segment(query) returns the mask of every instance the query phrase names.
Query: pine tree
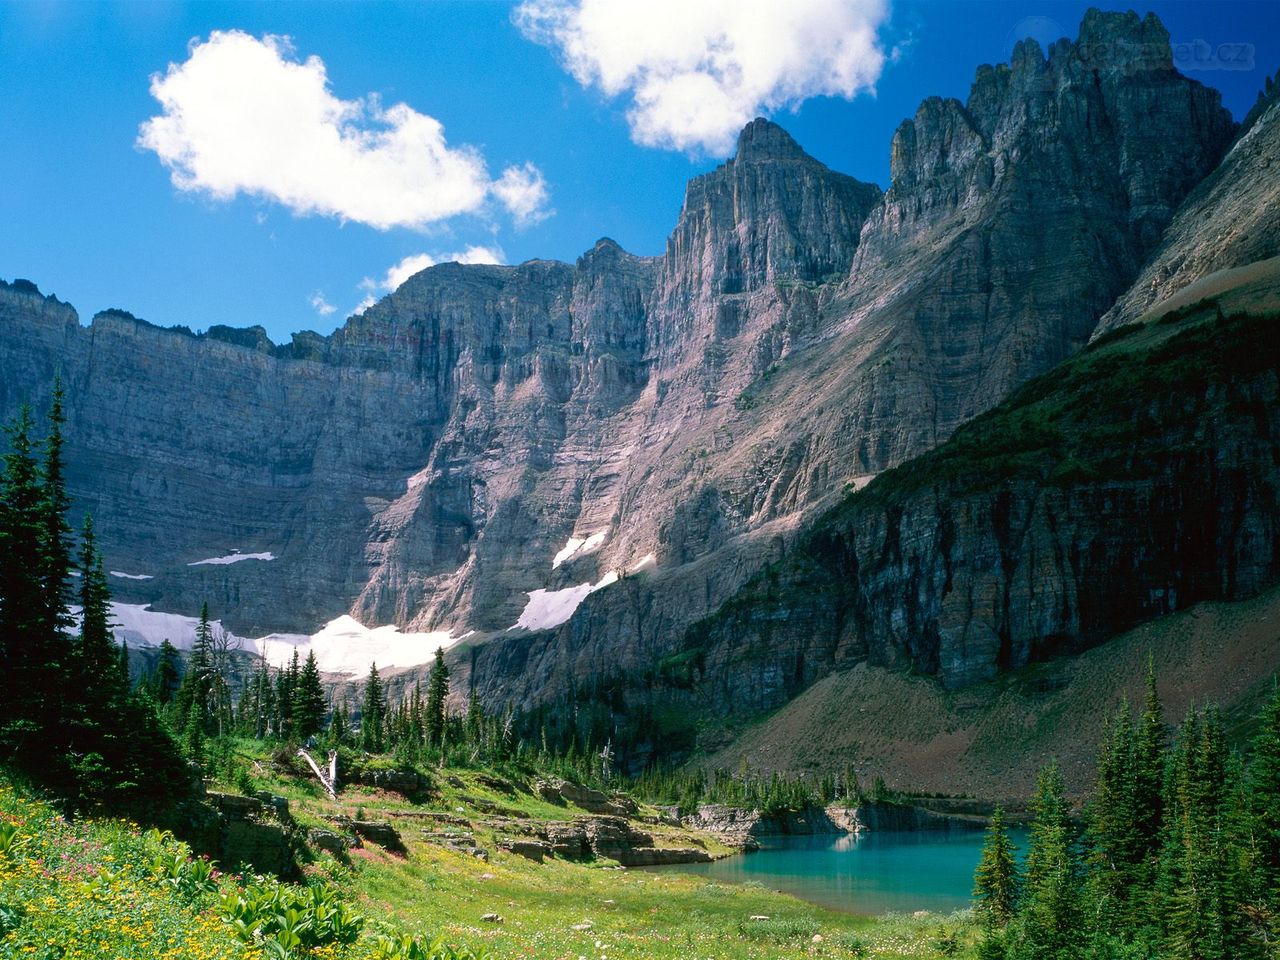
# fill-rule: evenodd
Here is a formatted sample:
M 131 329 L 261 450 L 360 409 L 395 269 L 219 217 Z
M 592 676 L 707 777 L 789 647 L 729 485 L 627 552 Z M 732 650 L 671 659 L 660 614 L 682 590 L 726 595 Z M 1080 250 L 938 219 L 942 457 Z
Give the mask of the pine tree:
M 1082 930 L 1080 919 L 1080 866 L 1061 773 L 1056 762 L 1043 769 L 1038 779 L 1034 821 L 1031 829 L 1024 884 L 1024 905 L 1019 917 L 1017 955 L 1044 960 L 1075 960 L 1079 956 Z
M 1165 840 L 1161 863 L 1161 889 L 1166 926 L 1164 956 L 1172 960 L 1236 960 L 1233 945 L 1235 926 L 1234 909 L 1228 896 L 1231 885 L 1230 865 L 1233 859 L 1227 803 L 1233 787 L 1229 781 L 1231 766 L 1220 716 L 1213 710 L 1191 714 L 1182 726 L 1169 767 L 1164 802 L 1167 814 Z
M 130 694 L 126 647 L 114 645 L 109 617 L 110 596 L 91 521 L 87 521 L 80 552 L 80 627 L 72 641 L 68 601 L 70 546 L 62 446 L 62 390 L 56 386 L 44 461 L 38 469 L 34 460 L 30 410 L 24 407 L 10 433 L 11 443 L 0 484 L 0 650 L 6 668 L 0 672 L 0 742 L 7 760 L 16 761 L 29 776 L 58 793 L 76 811 L 105 802 L 120 813 L 120 805 L 171 799 L 189 787 L 175 745 L 159 723 L 148 699 Z
M 1005 928 L 1013 918 L 1017 907 L 1020 881 L 1016 859 L 1016 850 L 1008 835 L 1003 810 L 997 807 L 992 816 L 975 878 L 974 897 L 976 901 L 975 910 L 981 914 L 987 926 Z
M 85 709 L 85 721 L 96 725 L 105 713 L 118 705 L 121 691 L 119 654 L 110 625 L 109 589 L 101 558 L 97 550 L 93 520 L 86 516 L 81 536 L 79 594 L 81 610 L 75 677 Z
M 446 702 L 449 690 L 449 672 L 444 660 L 442 648 L 436 647 L 435 660 L 429 675 L 426 711 L 426 736 L 429 744 L 440 748 L 444 743 Z
M 1145 866 L 1151 853 L 1141 835 L 1137 754 L 1139 747 L 1128 706 L 1125 702 L 1104 734 L 1098 762 L 1094 797 L 1088 808 L 1088 837 L 1090 844 L 1090 893 L 1093 901 L 1092 914 L 1101 932 L 1108 933 L 1132 929 L 1137 925 L 1138 914 L 1145 911 L 1147 903 L 1143 886 Z
M 293 701 L 292 714 L 294 725 L 294 736 L 299 740 L 304 741 L 322 731 L 326 707 L 323 689 L 314 653 L 312 650 L 298 673 L 297 684 L 293 692 Z
M 332 748 L 337 748 L 345 745 L 349 739 L 350 733 L 349 715 L 345 699 L 335 707 L 332 713 L 327 734 L 328 745 Z
M 288 739 L 292 734 L 293 682 L 293 674 L 288 667 L 284 667 L 276 674 L 275 691 L 275 703 L 276 711 L 274 724 L 277 736 L 282 739 Z
M 155 702 L 161 705 L 167 705 L 173 701 L 180 683 L 179 658 L 177 650 L 167 637 L 162 642 L 150 685 Z
M 183 732 L 184 743 L 188 748 L 202 744 L 204 735 L 210 731 L 213 720 L 210 708 L 210 697 L 213 686 L 212 633 L 207 602 L 202 604 L 195 640 L 183 679 L 175 699 L 176 729 Z M 193 720 L 199 731 L 199 744 L 192 732 Z M 194 759 L 198 759 L 198 753 L 187 752 Z
M 1138 889 L 1133 898 L 1149 898 L 1154 887 L 1163 828 L 1163 784 L 1165 772 L 1168 732 L 1158 691 L 1153 658 L 1148 655 L 1144 709 L 1136 730 L 1133 760 L 1133 797 L 1138 841 L 1146 852 L 1146 858 L 1135 878 Z
M 50 669 L 55 673 L 59 672 L 68 653 L 65 637 L 75 622 L 68 610 L 70 591 L 68 585 L 72 565 L 71 530 L 67 518 L 70 507 L 70 499 L 65 489 L 64 441 L 62 430 L 66 420 L 63 408 L 64 392 L 59 378 L 55 378 L 51 405 L 47 417 L 48 433 L 44 442 L 44 454 L 40 474 L 43 535 L 40 542 L 45 601 L 44 617 L 46 630 L 57 641 L 51 651 L 58 659 L 50 662 Z
M 481 703 L 474 686 L 469 693 L 465 730 L 466 739 L 475 749 L 482 745 L 482 732 L 485 718 Z M 543 748 L 545 753 L 546 739 L 545 726 L 542 733 Z
M 387 702 L 377 669 L 376 664 L 372 664 L 364 689 L 364 695 L 360 720 L 361 745 L 367 752 L 378 753 L 384 751 L 384 733 L 383 728 L 387 712 Z
M 1261 882 L 1270 893 L 1275 906 L 1280 910 L 1280 687 L 1277 687 L 1262 713 L 1258 732 L 1253 741 L 1247 781 L 1247 799 L 1254 833 L 1257 838 L 1258 868 Z
M 410 745 L 416 750 L 420 748 L 426 740 L 426 732 L 424 708 L 420 681 L 416 681 L 409 701 L 407 721 L 405 735 Z
M 7 428 L 10 448 L 4 458 L 3 483 L 0 487 L 0 641 L 3 645 L 4 669 L 0 671 L 0 740 L 9 755 L 22 759 L 23 751 L 33 747 L 40 732 L 54 730 L 62 692 L 55 645 L 61 642 L 49 629 L 49 605 L 44 574 L 48 560 L 42 543 L 46 527 L 46 512 L 31 436 L 31 409 L 23 404 L 15 422 Z

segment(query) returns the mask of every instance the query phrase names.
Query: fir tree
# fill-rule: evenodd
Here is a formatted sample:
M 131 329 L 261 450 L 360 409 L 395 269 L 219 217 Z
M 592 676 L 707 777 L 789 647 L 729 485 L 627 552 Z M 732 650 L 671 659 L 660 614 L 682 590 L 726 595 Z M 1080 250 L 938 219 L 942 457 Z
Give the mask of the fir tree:
M 1088 808 L 1090 887 L 1095 921 L 1101 932 L 1110 933 L 1136 927 L 1138 912 L 1146 910 L 1145 868 L 1151 851 L 1139 830 L 1143 812 L 1140 808 L 1137 755 L 1139 747 L 1131 719 L 1129 705 L 1124 703 L 1105 732 L 1099 756 L 1094 797 Z
M 444 660 L 442 648 L 436 647 L 435 660 L 429 675 L 426 711 L 426 735 L 428 743 L 436 747 L 443 747 L 445 728 L 445 713 L 449 687 L 449 672 Z
M 1268 890 L 1276 907 L 1280 909 L 1280 687 L 1278 687 L 1262 712 L 1259 729 L 1253 741 L 1247 781 L 1247 801 L 1257 845 L 1258 870 L 1260 883 Z
M 1231 793 L 1228 775 L 1231 766 L 1220 718 L 1215 711 L 1191 714 L 1182 726 L 1168 772 L 1164 802 L 1167 818 L 1161 865 L 1161 888 L 1166 929 L 1164 956 L 1172 960 L 1235 960 L 1232 906 L 1226 898 L 1231 886 L 1230 866 L 1231 858 L 1227 801 Z
M 350 728 L 348 711 L 345 699 L 335 707 L 331 715 L 327 736 L 329 746 L 336 749 L 346 744 L 350 735 Z
M 311 651 L 299 672 L 296 686 L 293 692 L 293 706 L 291 711 L 294 725 L 294 736 L 300 740 L 305 740 L 319 733 L 322 729 L 326 708 L 324 694 L 314 653 Z
M 110 595 L 103 564 L 97 550 L 92 517 L 86 517 L 82 531 L 79 566 L 79 601 L 81 609 L 75 680 L 79 687 L 87 721 L 95 725 L 104 714 L 116 705 L 122 691 L 119 654 L 110 625 Z
M 414 690 L 410 700 L 406 736 L 409 741 L 416 750 L 425 742 L 427 737 L 423 703 L 420 680 L 414 684 Z
M 207 602 L 202 604 L 195 640 L 183 679 L 174 701 L 178 730 L 183 731 L 184 745 L 190 747 L 197 742 L 191 732 L 193 718 L 200 731 L 200 743 L 211 728 L 213 719 L 210 709 L 210 697 L 213 687 L 212 635 Z M 198 759 L 197 754 L 187 750 L 192 759 Z
M 43 629 L 50 640 L 48 672 L 55 676 L 65 669 L 69 653 L 67 635 L 75 620 L 69 613 L 69 581 L 72 565 L 71 530 L 67 518 L 70 507 L 70 499 L 65 488 L 64 443 L 62 428 L 66 418 L 63 409 L 64 394 L 60 379 L 55 378 L 51 405 L 47 416 L 48 432 L 43 445 L 44 453 L 40 471 L 41 515 L 43 529 L 40 544 L 42 559 L 41 575 L 44 596 Z
M 7 428 L 10 448 L 4 458 L 3 482 L 0 486 L 0 641 L 3 645 L 4 669 L 0 671 L 0 738 L 10 758 L 22 759 L 23 750 L 33 747 L 33 734 L 56 729 L 57 707 L 62 697 L 60 659 L 54 647 L 61 642 L 50 629 L 45 578 L 47 559 L 42 543 L 48 523 L 38 468 L 33 452 L 31 410 L 24 404 L 15 422 Z
M 1079 955 L 1082 936 L 1080 902 L 1080 870 L 1073 831 L 1061 773 L 1055 761 L 1047 767 L 1039 775 L 1025 873 L 1024 905 L 1019 917 L 1020 927 L 1015 956 L 1041 960 L 1075 960 Z
M 481 703 L 476 691 L 473 686 L 469 694 L 465 728 L 466 739 L 474 747 L 480 747 L 482 740 L 482 732 L 485 718 Z M 546 735 L 544 726 L 542 733 L 543 749 L 546 753 Z
M 1138 897 L 1148 896 L 1154 885 L 1163 826 L 1163 790 L 1168 732 L 1158 691 L 1153 658 L 1148 655 L 1144 708 L 1136 730 L 1133 758 L 1133 800 L 1138 841 L 1146 852 L 1146 859 L 1135 880 L 1139 888 Z
M 150 685 L 156 704 L 166 705 L 172 702 L 177 692 L 181 678 L 179 667 L 179 658 L 177 650 L 167 637 L 162 642 Z
M 974 897 L 976 901 L 975 910 L 982 915 L 986 926 L 1005 928 L 1014 917 L 1018 903 L 1019 879 L 1015 848 L 1008 835 L 1003 810 L 997 807 L 992 816 L 975 878 Z
M 384 733 L 383 728 L 387 712 L 387 702 L 377 669 L 376 664 L 372 664 L 365 686 L 360 721 L 361 746 L 368 752 L 379 753 L 384 750 Z

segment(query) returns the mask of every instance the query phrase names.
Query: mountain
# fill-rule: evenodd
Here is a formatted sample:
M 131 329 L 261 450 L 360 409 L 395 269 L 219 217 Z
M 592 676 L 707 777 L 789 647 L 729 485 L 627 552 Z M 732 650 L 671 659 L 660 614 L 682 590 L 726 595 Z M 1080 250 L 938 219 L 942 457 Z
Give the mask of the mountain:
M 1081 350 L 1158 250 L 1176 211 L 1223 159 L 1238 131 L 1214 92 L 1174 70 L 1166 32 L 1155 18 L 1089 11 L 1075 41 L 1018 44 L 1010 63 L 979 68 L 967 101 L 931 98 L 894 135 L 887 191 L 828 169 L 773 123 L 757 119 L 743 130 L 734 159 L 690 182 L 676 226 L 661 257 L 634 257 L 606 238 L 572 264 L 536 260 L 513 267 L 442 265 L 424 271 L 326 338 L 307 332 L 276 346 L 259 330 L 163 328 L 110 309 L 82 328 L 75 310 L 22 281 L 0 287 L 0 412 L 9 417 L 24 397 L 42 403 L 58 370 L 69 388 L 69 483 L 80 509 L 93 511 L 121 599 L 190 615 L 203 599 L 238 634 L 305 634 L 346 613 L 367 624 L 474 635 L 450 651 L 461 689 L 472 683 L 491 702 L 533 706 L 616 676 L 641 676 L 690 652 L 689 628 L 754 591 L 758 571 L 785 568 L 850 490 L 946 441 L 958 427 Z M 755 688 L 722 688 L 743 709 L 776 703 L 829 669 L 819 658 L 797 672 L 783 643 Z M 991 672 L 986 647 L 953 667 L 959 682 Z M 943 670 L 944 660 L 920 651 L 921 668 Z

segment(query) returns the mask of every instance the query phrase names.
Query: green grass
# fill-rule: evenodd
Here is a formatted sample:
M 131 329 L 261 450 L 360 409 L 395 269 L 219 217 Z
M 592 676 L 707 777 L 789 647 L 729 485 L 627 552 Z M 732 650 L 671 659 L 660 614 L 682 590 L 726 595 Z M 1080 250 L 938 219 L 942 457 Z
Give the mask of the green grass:
M 356 786 L 342 791 L 336 804 L 297 773 L 273 763 L 261 747 L 245 740 L 236 747 L 256 772 L 254 785 L 288 797 L 296 820 L 318 823 L 337 811 L 396 821 L 408 852 L 399 856 L 372 844 L 353 851 L 345 865 L 322 853 L 303 868 L 310 884 L 324 884 L 360 919 L 360 935 L 352 945 L 295 946 L 289 956 L 341 960 L 394 960 L 407 957 L 396 938 L 409 935 L 456 945 L 459 957 L 484 954 L 492 958 L 656 960 L 765 960 L 800 957 L 863 958 L 965 956 L 976 931 L 968 915 L 867 918 L 832 912 L 754 884 L 730 885 L 686 874 L 624 870 L 609 862 L 573 863 L 552 859 L 540 864 L 495 849 L 496 830 L 480 822 L 486 806 L 518 819 L 564 820 L 582 812 L 546 802 L 522 784 L 509 793 L 481 782 L 487 773 L 467 770 L 432 770 L 438 790 L 422 807 L 390 793 Z M 296 905 L 312 896 L 306 888 L 225 875 L 200 882 L 204 869 L 172 838 L 125 823 L 96 820 L 70 822 L 45 803 L 0 777 L 0 957 L 34 957 L 43 960 L 186 960 L 255 960 L 278 956 L 269 948 L 237 939 L 232 920 L 254 915 L 246 904 L 276 901 Z M 476 841 L 491 852 L 488 862 L 425 841 L 422 822 L 405 815 L 428 810 L 467 815 L 476 825 Z M 689 846 L 691 834 L 678 828 L 646 825 L 662 842 Z M 450 953 L 427 951 L 422 960 L 444 960 Z M 727 849 L 699 837 L 716 854 Z
M 726 884 L 687 874 L 620 869 L 610 862 L 574 863 L 551 858 L 540 864 L 495 849 L 498 832 L 484 824 L 486 808 L 512 818 L 542 821 L 570 819 L 584 811 L 544 801 L 516 776 L 503 776 L 515 787 L 510 794 L 479 782 L 492 772 L 461 769 L 431 770 L 435 792 L 418 806 L 395 794 L 354 785 L 341 790 L 336 804 L 298 774 L 272 770 L 257 786 L 289 797 L 296 819 L 319 822 L 335 812 L 393 821 L 399 830 L 408 852 L 402 857 L 371 844 L 351 852 L 347 887 L 361 913 L 382 918 L 403 931 L 487 951 L 495 958 L 654 960 L 768 960 L 799 957 L 864 958 L 966 956 L 965 947 L 955 954 L 939 952 L 953 938 L 966 945 L 977 933 L 967 914 L 868 918 L 833 912 L 755 884 Z M 426 810 L 470 818 L 477 844 L 491 853 L 488 862 L 423 840 L 423 823 L 405 815 Z M 645 823 L 660 845 L 689 846 L 701 841 L 716 856 L 730 852 L 720 843 L 678 828 Z M 330 873 L 339 869 L 325 856 L 307 870 Z M 241 745 L 245 753 L 263 749 L 248 740 Z M 498 914 L 502 922 L 484 921 L 486 914 Z M 641 815 L 657 814 L 654 809 L 641 806 Z

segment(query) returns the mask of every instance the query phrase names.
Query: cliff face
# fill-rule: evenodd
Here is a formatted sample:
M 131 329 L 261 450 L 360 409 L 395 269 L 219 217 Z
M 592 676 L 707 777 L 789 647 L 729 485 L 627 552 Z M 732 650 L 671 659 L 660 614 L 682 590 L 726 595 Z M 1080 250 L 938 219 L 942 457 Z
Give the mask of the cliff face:
M 619 673 L 642 672 L 678 650 L 682 625 L 710 611 L 755 569 L 784 555 L 798 525 L 842 490 L 940 443 L 964 420 L 990 408 L 1019 384 L 1068 357 L 1086 343 L 1100 317 L 1128 287 L 1182 199 L 1214 166 L 1236 129 L 1212 92 L 1173 71 L 1163 28 L 1154 19 L 1090 13 L 1076 42 L 1059 42 L 1045 56 L 1033 42 L 1020 45 L 1011 64 L 979 69 L 968 103 L 930 99 L 900 129 L 893 143 L 891 187 L 866 216 L 854 246 L 834 234 L 836 250 L 852 249 L 847 272 L 822 284 L 800 276 L 745 294 L 720 295 L 720 303 L 745 300 L 733 323 L 690 322 L 703 337 L 708 390 L 701 399 L 688 390 L 679 409 L 690 473 L 665 489 L 680 491 L 673 522 L 658 536 L 660 558 L 686 566 L 658 570 L 651 585 L 629 584 L 593 595 L 574 620 L 552 636 L 520 638 L 474 650 L 476 676 L 490 695 L 533 701 L 572 676 L 583 681 L 599 673 L 597 656 Z M 659 277 L 669 276 L 673 259 L 696 244 L 678 244 L 694 203 L 689 201 Z M 821 608 L 824 598 L 800 596 L 794 602 Z
M 779 706 L 820 677 L 855 662 L 914 669 L 956 689 L 1051 656 L 1079 652 L 1144 621 L 1205 601 L 1249 598 L 1280 579 L 1280 342 L 1275 335 L 1279 314 L 1222 314 L 1214 302 L 1171 314 L 1165 322 L 1130 328 L 1020 390 L 1006 403 L 964 427 L 938 449 L 885 474 L 820 519 L 792 553 L 686 636 L 684 659 L 693 669 L 676 679 L 747 715 Z
M 764 565 L 781 558 L 798 529 L 846 488 L 939 444 L 961 423 L 1077 350 L 1137 272 L 1185 195 L 1215 166 L 1235 129 L 1214 93 L 1172 70 L 1163 29 L 1153 19 L 1089 13 L 1076 43 L 1019 47 L 1010 65 L 980 68 L 968 102 L 929 100 L 895 135 L 888 192 L 827 169 L 766 120 L 744 129 L 735 159 L 690 183 L 679 220 L 662 257 L 636 258 L 604 239 L 573 265 L 536 261 L 512 267 L 441 265 L 420 274 L 328 338 L 307 333 L 277 347 L 258 332 L 216 328 L 199 337 L 107 312 L 82 329 L 71 309 L 18 285 L 0 288 L 0 412 L 8 416 L 24 395 L 41 402 L 58 367 L 73 399 L 69 429 L 72 494 L 96 515 L 112 568 L 153 579 L 112 581 L 123 598 L 189 614 L 203 598 L 239 633 L 307 630 L 348 610 L 367 623 L 490 631 L 495 635 L 452 656 L 488 699 L 533 703 L 600 674 L 646 667 L 679 649 L 688 624 L 712 612 Z M 591 595 L 569 622 L 548 631 L 513 630 L 529 591 L 564 589 L 645 568 Z M 239 550 L 276 559 L 187 566 Z M 568 540 L 593 544 L 553 566 Z

